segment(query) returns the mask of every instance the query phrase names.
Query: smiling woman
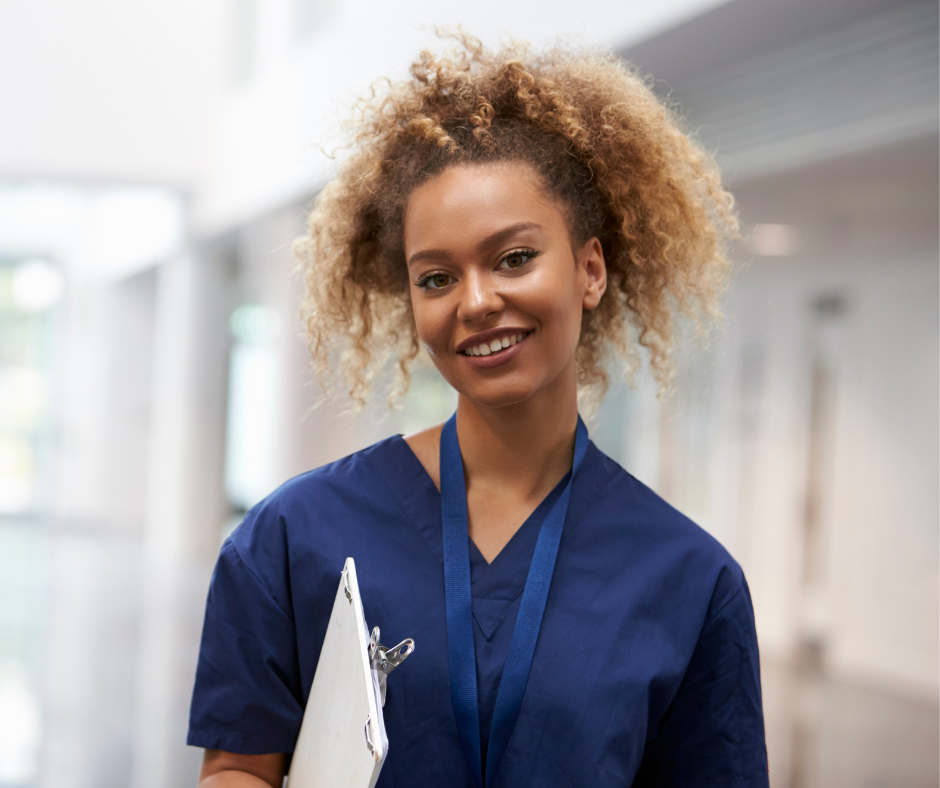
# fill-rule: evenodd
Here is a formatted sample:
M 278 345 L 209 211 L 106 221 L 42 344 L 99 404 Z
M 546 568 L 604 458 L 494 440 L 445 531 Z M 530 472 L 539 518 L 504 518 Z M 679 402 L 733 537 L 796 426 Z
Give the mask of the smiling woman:
M 309 345 L 322 381 L 327 383 L 337 340 L 346 342 L 341 366 L 354 399 L 364 401 L 372 378 L 390 354 L 398 360 L 405 390 L 409 367 L 421 348 L 410 313 L 403 241 L 405 209 L 415 189 L 444 170 L 457 165 L 515 162 L 530 165 L 529 181 L 564 212 L 573 245 L 597 238 L 603 249 L 610 287 L 606 298 L 585 318 L 578 349 L 579 384 L 605 385 L 604 355 L 613 350 L 635 368 L 644 346 L 654 373 L 664 385 L 669 379 L 674 312 L 700 317 L 713 315 L 727 274 L 726 243 L 738 230 L 731 196 L 722 189 L 720 175 L 710 157 L 682 132 L 679 118 L 657 99 L 642 80 L 611 54 L 553 49 L 536 55 L 519 45 L 492 54 L 465 36 L 460 50 L 442 58 L 425 51 L 411 68 L 413 78 L 360 105 L 353 150 L 337 177 L 321 192 L 310 218 L 308 235 L 295 245 L 306 280 L 304 314 Z
M 413 190 L 404 219 L 404 251 L 411 280 L 411 303 L 416 331 L 439 371 L 456 390 L 492 407 L 519 403 L 556 381 L 566 366 L 566 384 L 576 385 L 575 358 L 584 310 L 596 308 L 605 289 L 606 273 L 601 245 L 595 237 L 573 249 L 564 207 L 544 191 L 534 170 L 525 162 L 453 166 Z
M 366 398 L 371 377 L 392 353 L 404 378 L 421 347 L 458 394 L 458 410 L 447 422 L 410 436 L 396 436 L 288 482 L 254 508 L 223 546 L 210 591 L 192 707 L 189 742 L 206 748 L 202 786 L 278 785 L 297 737 L 344 560 L 355 557 L 366 616 L 390 635 L 412 636 L 419 647 L 407 670 L 389 682 L 384 713 L 390 749 L 378 786 L 767 786 L 757 644 L 749 593 L 741 569 L 719 544 L 597 450 L 578 414 L 578 389 L 604 386 L 604 355 L 612 351 L 633 362 L 642 346 L 662 383 L 668 379 L 673 313 L 712 314 L 725 274 L 724 242 L 736 230 L 730 200 L 713 165 L 637 78 L 608 56 L 557 51 L 534 57 L 519 47 L 491 54 L 466 37 L 461 51 L 445 59 L 423 54 L 406 82 L 364 107 L 354 152 L 320 196 L 297 250 L 305 273 L 304 317 L 314 365 L 326 377 L 338 347 L 353 399 Z

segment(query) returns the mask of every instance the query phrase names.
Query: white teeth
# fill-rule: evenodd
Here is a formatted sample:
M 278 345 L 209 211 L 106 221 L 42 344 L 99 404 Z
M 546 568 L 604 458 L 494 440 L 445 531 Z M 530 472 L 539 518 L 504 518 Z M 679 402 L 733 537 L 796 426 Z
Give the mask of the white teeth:
M 487 356 L 493 353 L 498 352 L 511 346 L 521 341 L 525 338 L 526 334 L 518 334 L 499 339 L 467 349 L 463 351 L 466 355 L 473 356 Z

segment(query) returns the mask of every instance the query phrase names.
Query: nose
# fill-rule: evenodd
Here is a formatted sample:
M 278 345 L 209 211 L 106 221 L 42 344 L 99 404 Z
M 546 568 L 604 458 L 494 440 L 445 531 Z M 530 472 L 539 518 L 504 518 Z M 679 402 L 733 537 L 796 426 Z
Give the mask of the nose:
M 484 323 L 486 319 L 499 312 L 504 308 L 504 303 L 498 289 L 498 283 L 481 271 L 472 270 L 465 275 L 464 284 L 458 309 L 458 316 L 460 320 L 472 323 Z

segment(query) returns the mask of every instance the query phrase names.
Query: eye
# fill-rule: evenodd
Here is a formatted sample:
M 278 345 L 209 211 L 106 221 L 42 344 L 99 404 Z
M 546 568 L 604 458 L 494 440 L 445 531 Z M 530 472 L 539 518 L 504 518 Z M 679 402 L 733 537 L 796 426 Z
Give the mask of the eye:
M 451 283 L 453 279 L 449 274 L 439 271 L 432 271 L 419 278 L 414 284 L 422 290 L 436 290 L 445 287 Z
M 502 257 L 497 268 L 500 270 L 515 270 L 523 267 L 533 260 L 538 254 L 535 250 L 529 249 L 521 249 L 511 251 Z

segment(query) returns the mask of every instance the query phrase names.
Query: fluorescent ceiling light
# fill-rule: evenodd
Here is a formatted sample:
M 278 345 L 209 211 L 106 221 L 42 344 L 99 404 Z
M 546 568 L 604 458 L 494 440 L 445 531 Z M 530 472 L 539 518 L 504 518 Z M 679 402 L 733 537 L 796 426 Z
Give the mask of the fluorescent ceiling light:
M 796 227 L 786 224 L 773 224 L 765 223 L 753 225 L 750 237 L 750 247 L 755 254 L 765 256 L 793 256 L 799 249 L 799 233 Z

